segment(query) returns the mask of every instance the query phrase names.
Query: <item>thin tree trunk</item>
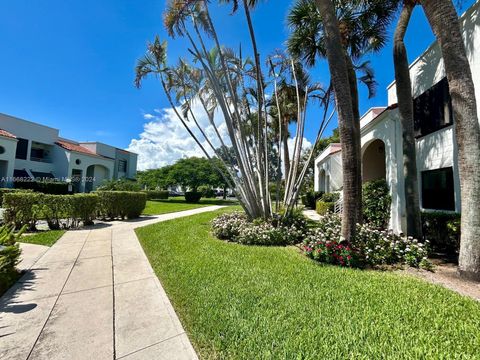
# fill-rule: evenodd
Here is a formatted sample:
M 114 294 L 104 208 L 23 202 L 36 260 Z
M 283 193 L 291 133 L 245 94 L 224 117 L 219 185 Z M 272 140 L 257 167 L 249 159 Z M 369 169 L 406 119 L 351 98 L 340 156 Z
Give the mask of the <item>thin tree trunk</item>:
M 290 158 L 288 144 L 288 122 L 285 118 L 282 124 L 283 129 L 282 132 L 283 151 L 284 155 L 284 174 L 286 180 L 288 176 L 290 171 Z
M 415 5 L 413 1 L 409 0 L 405 0 L 403 8 L 398 21 L 394 36 L 394 61 L 396 88 L 400 117 L 402 126 L 403 146 L 404 178 L 406 208 L 407 230 L 407 235 L 418 239 L 422 239 L 422 228 L 419 199 L 417 170 L 416 161 L 416 146 L 414 132 L 413 105 L 412 87 L 411 83 L 409 65 L 406 47 L 404 41 L 405 34 Z
M 458 161 L 460 178 L 462 211 L 461 224 L 461 240 L 459 262 L 459 273 L 466 278 L 480 281 L 480 126 L 478 121 L 477 108 L 474 85 L 457 14 L 451 0 L 420 0 L 442 51 L 446 73 L 449 85 L 453 108 L 456 138 L 458 146 Z
M 349 76 L 338 24 L 332 0 L 315 0 L 316 5 L 323 19 L 324 29 L 326 37 L 326 50 L 338 112 L 339 131 L 341 140 L 342 150 L 343 183 L 344 203 L 344 207 L 342 219 L 342 236 L 348 241 L 352 239 L 355 235 L 356 231 L 357 209 L 360 205 L 358 195 L 357 182 L 356 178 L 359 171 L 355 147 L 355 136 L 354 111 L 352 108 L 352 98 L 349 83 Z

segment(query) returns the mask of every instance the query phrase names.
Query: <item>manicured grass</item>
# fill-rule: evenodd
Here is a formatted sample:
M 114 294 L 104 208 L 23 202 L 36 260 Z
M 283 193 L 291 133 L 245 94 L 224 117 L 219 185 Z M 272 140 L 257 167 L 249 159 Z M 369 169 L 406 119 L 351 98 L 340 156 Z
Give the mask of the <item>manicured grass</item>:
M 318 264 L 304 257 L 295 247 L 283 248 L 249 247 L 217 240 L 210 235 L 210 221 L 220 212 L 214 212 L 165 222 L 137 229 L 140 241 L 155 271 L 162 283 L 200 357 L 206 359 L 403 359 L 478 358 L 480 346 L 480 304 L 443 288 L 432 285 L 415 278 L 388 272 L 352 270 Z
M 20 242 L 27 243 L 42 245 L 48 246 L 52 246 L 65 232 L 65 230 L 51 230 L 47 231 L 41 231 L 36 233 L 23 235 L 20 240 Z
M 188 210 L 214 205 L 228 205 L 237 204 L 237 202 L 232 200 L 210 199 L 202 199 L 198 204 L 186 203 L 183 197 L 177 199 L 173 199 L 163 200 L 147 201 L 147 205 L 142 214 L 149 215 L 158 215 L 175 212 Z

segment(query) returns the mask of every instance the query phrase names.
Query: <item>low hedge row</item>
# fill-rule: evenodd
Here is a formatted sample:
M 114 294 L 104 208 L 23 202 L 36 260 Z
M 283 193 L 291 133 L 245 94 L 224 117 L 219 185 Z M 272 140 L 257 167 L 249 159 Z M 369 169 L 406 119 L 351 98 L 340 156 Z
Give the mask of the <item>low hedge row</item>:
M 134 218 L 140 216 L 146 204 L 146 194 L 139 192 L 115 191 L 103 191 L 89 194 L 61 195 L 52 195 L 30 192 L 14 192 L 4 193 L 3 199 L 4 217 L 4 222 L 14 224 L 17 229 L 25 225 L 31 230 L 34 230 L 39 219 L 46 220 L 50 229 L 68 228 L 77 227 L 81 224 L 88 225 L 92 224 L 94 219 L 98 217 L 111 219 L 120 218 Z
M 165 200 L 169 198 L 169 193 L 168 191 L 160 190 L 148 190 L 144 191 L 148 200 Z
M 26 192 L 32 192 L 32 190 L 26 189 L 8 188 L 0 188 L 0 206 L 3 202 L 3 194 L 9 193 Z

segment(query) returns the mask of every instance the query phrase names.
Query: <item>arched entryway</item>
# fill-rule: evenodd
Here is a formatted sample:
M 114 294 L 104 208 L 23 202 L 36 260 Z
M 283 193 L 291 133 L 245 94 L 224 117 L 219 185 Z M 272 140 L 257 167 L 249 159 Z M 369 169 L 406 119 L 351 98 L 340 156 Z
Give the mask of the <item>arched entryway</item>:
M 96 189 L 100 185 L 101 185 L 104 180 L 108 180 L 110 177 L 110 172 L 108 168 L 102 165 L 89 165 L 86 172 L 85 187 L 85 192 L 89 192 Z
M 382 179 L 386 180 L 386 167 L 385 148 L 385 144 L 381 139 L 376 139 L 366 145 L 362 152 L 362 179 L 363 183 L 374 180 Z
M 326 190 L 326 173 L 324 169 L 320 169 L 319 174 L 319 191 L 325 192 Z

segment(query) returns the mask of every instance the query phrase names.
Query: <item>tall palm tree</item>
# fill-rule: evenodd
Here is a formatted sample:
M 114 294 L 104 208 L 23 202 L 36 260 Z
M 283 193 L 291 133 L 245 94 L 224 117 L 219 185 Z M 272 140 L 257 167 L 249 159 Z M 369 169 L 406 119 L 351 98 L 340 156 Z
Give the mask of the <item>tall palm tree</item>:
M 356 208 L 361 202 L 361 193 L 359 193 L 357 181 L 357 171 L 359 171 L 357 161 L 358 154 L 355 145 L 355 132 L 353 103 L 349 80 L 349 73 L 340 31 L 339 24 L 335 11 L 334 3 L 330 0 L 316 0 L 315 2 L 322 19 L 324 36 L 323 42 L 332 80 L 332 85 L 335 93 L 338 115 L 339 130 L 342 144 L 342 157 L 344 173 L 343 191 L 344 193 L 344 207 L 342 221 L 342 236 L 348 241 L 354 238 L 358 213 Z
M 338 28 L 339 38 L 335 40 L 341 48 L 347 69 L 347 81 L 350 91 L 351 108 L 353 112 L 353 118 L 339 119 L 339 128 L 342 145 L 348 150 L 341 156 L 346 157 L 347 151 L 349 159 L 343 163 L 344 193 L 344 207 L 343 226 L 349 239 L 354 232 L 355 224 L 362 221 L 361 194 L 362 190 L 360 136 L 360 119 L 357 80 L 355 63 L 366 53 L 380 50 L 386 42 L 388 25 L 397 7 L 393 2 L 380 0 L 353 0 L 349 1 L 335 0 L 326 1 L 298 0 L 290 12 L 288 20 L 292 33 L 288 41 L 288 47 L 293 56 L 301 58 L 310 66 L 315 65 L 317 57 L 327 58 L 331 67 L 338 58 L 329 58 L 329 51 L 333 51 L 327 47 L 327 35 L 331 37 L 333 33 L 327 34 L 326 14 L 323 12 L 332 10 L 336 22 L 328 24 L 332 32 L 334 27 Z M 371 80 L 371 70 L 365 62 L 357 70 L 363 70 L 369 75 L 359 78 L 369 86 L 370 95 L 373 95 L 375 83 Z M 351 125 L 341 124 L 341 121 L 351 121 Z M 335 94 L 338 103 L 339 94 Z M 347 213 L 352 208 L 353 214 Z
M 422 227 L 419 200 L 418 182 L 416 160 L 416 145 L 414 133 L 413 100 L 412 89 L 407 51 L 404 41 L 405 35 L 413 10 L 417 3 L 417 0 L 403 0 L 401 13 L 394 34 L 394 61 L 396 88 L 400 118 L 402 126 L 403 146 L 404 178 L 406 207 L 407 229 L 407 235 L 412 236 L 418 239 L 422 238 Z
M 458 148 L 458 161 L 460 178 L 462 215 L 461 222 L 461 240 L 459 260 L 459 272 L 464 277 L 480 281 L 480 131 L 474 85 L 471 71 L 457 13 L 451 0 L 420 0 L 426 15 L 441 48 L 443 59 L 451 96 L 455 123 L 455 131 Z

